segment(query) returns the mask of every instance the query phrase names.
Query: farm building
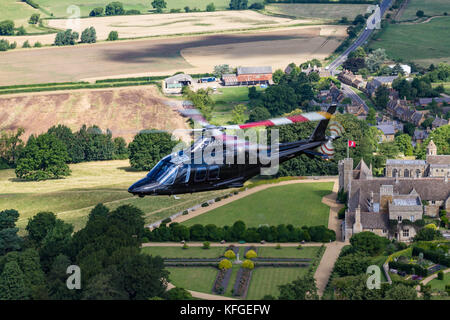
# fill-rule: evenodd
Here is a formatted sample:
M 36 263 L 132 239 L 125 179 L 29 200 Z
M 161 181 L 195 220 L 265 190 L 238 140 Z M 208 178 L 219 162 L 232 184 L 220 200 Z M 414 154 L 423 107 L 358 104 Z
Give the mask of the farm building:
M 237 67 L 237 74 L 225 74 L 222 76 L 222 80 L 225 86 L 240 85 L 245 85 L 272 84 L 272 67 L 268 66 L 264 66 L 260 67 Z
M 164 88 L 168 91 L 173 92 L 171 93 L 177 92 L 181 92 L 181 91 L 184 86 L 188 86 L 192 84 L 194 82 L 193 78 L 189 75 L 185 74 L 177 74 L 164 80 Z

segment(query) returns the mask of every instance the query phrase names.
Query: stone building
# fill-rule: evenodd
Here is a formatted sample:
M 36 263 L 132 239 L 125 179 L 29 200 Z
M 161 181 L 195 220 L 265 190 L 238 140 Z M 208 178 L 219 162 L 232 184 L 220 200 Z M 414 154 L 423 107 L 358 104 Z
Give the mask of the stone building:
M 385 172 L 390 172 L 391 176 L 379 177 L 373 177 L 371 168 L 366 165 L 363 160 L 353 170 L 353 159 L 349 158 L 340 161 L 338 166 L 339 170 L 339 189 L 347 193 L 347 208 L 342 226 L 343 240 L 349 239 L 353 234 L 364 231 L 370 231 L 382 236 L 400 241 L 410 241 L 416 234 L 420 227 L 414 223 L 418 220 L 422 220 L 423 214 L 434 217 L 438 216 L 440 209 L 450 210 L 450 184 L 448 180 L 448 175 L 429 175 L 432 168 L 432 163 L 446 163 L 450 167 L 450 156 L 436 156 L 433 144 L 429 143 L 429 154 L 426 161 L 400 163 L 392 162 L 391 168 Z M 392 177 L 393 170 L 397 168 L 399 174 Z M 410 174 L 415 172 L 420 170 L 420 174 Z M 407 175 L 405 178 L 405 170 L 409 170 Z M 440 157 L 437 161 L 434 157 Z

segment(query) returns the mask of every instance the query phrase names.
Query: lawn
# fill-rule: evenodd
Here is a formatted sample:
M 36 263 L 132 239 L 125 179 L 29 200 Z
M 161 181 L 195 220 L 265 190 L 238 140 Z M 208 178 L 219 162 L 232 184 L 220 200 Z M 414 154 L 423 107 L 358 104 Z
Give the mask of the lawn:
M 275 258 L 298 258 L 315 259 L 318 252 L 320 248 L 318 245 L 313 247 L 303 247 L 302 249 L 298 249 L 295 247 L 281 247 L 279 250 L 275 247 L 259 247 L 257 253 L 259 258 L 268 258 L 266 257 Z
M 446 12 L 450 13 L 450 2 L 447 0 L 410 0 L 410 1 L 401 18 L 402 21 L 409 20 L 413 20 L 417 18 L 416 13 L 419 9 L 420 10 L 424 11 L 425 15 L 429 16 L 442 15 Z
M 279 294 L 279 290 L 277 286 L 282 285 L 289 283 L 306 274 L 309 268 L 302 268 L 298 267 L 294 268 L 286 267 L 279 268 L 267 267 L 261 267 L 259 268 L 255 268 L 253 272 L 252 277 L 247 296 L 247 299 L 252 300 L 258 300 L 262 299 L 266 295 L 271 295 L 277 297 Z
M 432 20 L 426 23 L 414 24 L 391 24 L 379 34 L 379 39 L 372 41 L 369 45 L 371 49 L 384 48 L 390 59 L 401 59 L 404 61 L 412 61 L 423 66 L 428 66 L 432 63 L 436 64 L 440 62 L 450 62 L 450 42 L 446 40 L 450 38 L 450 17 L 440 17 Z
M 441 291 L 445 291 L 445 287 L 446 285 L 450 285 L 450 273 L 445 273 L 444 276 L 444 280 L 439 280 L 436 278 L 429 282 L 429 286 L 430 285 L 432 289 L 437 289 Z
M 299 19 L 304 18 L 313 18 L 325 21 L 334 21 L 339 20 L 343 17 L 347 17 L 349 21 L 352 21 L 356 15 L 366 13 L 368 6 L 367 4 L 324 4 L 310 3 L 288 4 L 273 4 L 267 5 L 265 9 L 268 13 L 285 15 L 290 17 Z
M 195 291 L 207 293 L 211 293 L 214 282 L 217 275 L 218 269 L 213 267 L 167 267 L 166 269 L 170 272 L 169 277 L 170 282 L 177 287 L 179 287 Z
M 81 16 L 88 16 L 91 10 L 96 7 L 104 7 L 112 1 L 108 0 L 35 0 L 38 4 L 50 13 L 52 13 L 56 17 L 68 17 L 67 9 L 71 4 L 80 7 L 81 12 Z M 188 6 L 192 9 L 196 7 L 204 12 L 207 4 L 214 3 L 217 10 L 224 10 L 228 8 L 229 4 L 229 0 L 209 0 L 206 2 L 200 2 L 196 0 L 167 0 L 167 5 L 166 12 L 168 12 L 172 9 L 181 9 L 184 13 L 184 7 Z M 129 0 L 125 1 L 122 1 L 125 10 L 130 10 L 132 9 L 141 11 L 141 13 L 146 13 L 153 9 L 149 0 Z M 250 0 L 248 6 L 257 0 Z
M 231 225 L 236 221 L 241 220 L 245 222 L 248 227 L 257 227 L 261 225 L 268 225 L 291 224 L 295 226 L 312 226 L 321 225 L 328 226 L 329 207 L 321 202 L 322 197 L 330 193 L 333 186 L 333 182 L 320 182 L 316 183 L 303 183 L 272 187 L 255 193 L 198 216 L 183 223 L 187 225 L 200 224 L 214 224 L 218 226 Z
M 35 182 L 25 182 L 16 180 L 14 170 L 0 170 L 0 208 L 10 208 L 18 210 L 20 214 L 18 225 L 22 230 L 26 225 L 28 218 L 41 211 L 50 211 L 56 213 L 58 217 L 73 224 L 76 230 L 84 226 L 88 215 L 93 206 L 99 203 L 103 203 L 112 209 L 124 204 L 134 205 L 144 211 L 146 222 L 150 223 L 208 200 L 229 192 L 225 190 L 201 193 L 182 195 L 177 200 L 172 197 L 164 196 L 139 198 L 133 197 L 127 192 L 127 188 L 133 183 L 144 176 L 146 172 L 136 172 L 129 170 L 129 160 L 116 160 L 110 161 L 89 162 L 69 165 L 72 171 L 72 175 L 64 179 Z
M 214 258 L 218 258 L 222 256 L 225 251 L 225 247 L 212 247 L 209 249 L 204 249 L 201 247 L 191 247 L 187 249 L 184 249 L 180 246 L 176 247 L 143 247 L 141 252 L 151 255 L 158 255 L 164 258 L 208 258 L 206 259 Z

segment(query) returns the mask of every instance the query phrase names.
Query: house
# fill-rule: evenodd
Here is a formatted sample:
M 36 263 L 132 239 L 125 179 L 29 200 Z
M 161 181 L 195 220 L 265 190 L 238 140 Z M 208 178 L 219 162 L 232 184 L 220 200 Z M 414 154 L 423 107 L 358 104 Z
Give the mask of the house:
M 338 76 L 338 79 L 342 82 L 346 84 L 362 90 L 366 87 L 366 83 L 363 79 L 361 75 L 354 75 L 352 71 L 344 69 Z
M 366 89 L 366 91 L 370 96 L 374 96 L 377 88 L 383 85 L 388 87 L 392 87 L 392 82 L 399 76 L 380 76 L 376 77 L 373 77 L 371 81 L 367 82 Z
M 183 87 L 191 85 L 194 82 L 192 77 L 190 75 L 184 74 L 177 74 L 173 76 L 165 79 L 164 80 L 164 91 L 170 93 L 181 93 Z
M 401 120 L 401 121 L 413 123 L 414 125 L 419 126 L 425 119 L 424 113 L 417 111 L 414 107 L 410 107 L 406 99 L 395 99 L 389 101 L 387 105 L 386 111 L 393 116 Z
M 449 104 L 450 102 L 450 97 L 437 97 L 435 98 L 419 98 L 418 102 L 417 103 L 418 106 L 426 107 L 427 106 L 434 101 L 436 102 L 438 106 L 442 106 L 444 104 Z
M 367 113 L 363 105 L 361 104 L 353 103 L 351 104 L 346 106 L 345 109 L 346 113 L 349 113 L 354 115 L 360 119 L 364 119 L 367 117 Z
M 380 121 L 377 121 L 377 125 L 382 125 L 393 126 L 394 128 L 395 133 L 399 132 L 403 132 L 404 125 L 400 122 L 395 120 L 391 120 L 383 117 Z
M 383 124 L 381 125 L 377 125 L 377 127 L 382 133 L 382 141 L 394 141 L 395 133 L 396 132 L 394 126 L 389 124 Z
M 433 129 L 446 125 L 450 124 L 450 121 L 445 119 L 440 118 L 436 116 L 432 123 L 432 129 Z
M 261 67 L 237 67 L 237 74 L 224 74 L 222 77 L 223 84 L 226 86 L 243 85 L 245 86 L 250 85 L 259 85 L 263 84 L 267 85 L 273 83 L 272 78 L 272 67 L 268 66 L 263 66 Z
M 415 144 L 422 144 L 424 140 L 425 140 L 428 138 L 430 130 L 429 129 L 425 130 L 415 129 L 412 139 Z
M 437 216 L 440 209 L 450 210 L 450 185 L 447 175 L 443 177 L 431 175 L 429 169 L 432 163 L 438 162 L 450 166 L 450 156 L 442 156 L 438 159 L 432 154 L 435 150 L 431 144 L 427 152 L 427 161 L 415 160 L 420 162 L 404 162 L 412 160 L 391 160 L 394 162 L 387 162 L 387 171 L 390 170 L 391 176 L 395 165 L 398 170 L 402 170 L 402 176 L 373 177 L 371 169 L 361 160 L 357 167 L 353 170 L 353 159 L 349 158 L 339 161 L 339 190 L 347 193 L 347 208 L 345 212 L 345 218 L 342 224 L 342 232 L 343 240 L 349 239 L 353 234 L 364 231 L 369 231 L 388 238 L 400 241 L 411 241 L 421 226 L 414 223 L 418 220 L 423 219 L 423 215 Z M 416 169 L 420 169 L 420 174 L 415 175 Z

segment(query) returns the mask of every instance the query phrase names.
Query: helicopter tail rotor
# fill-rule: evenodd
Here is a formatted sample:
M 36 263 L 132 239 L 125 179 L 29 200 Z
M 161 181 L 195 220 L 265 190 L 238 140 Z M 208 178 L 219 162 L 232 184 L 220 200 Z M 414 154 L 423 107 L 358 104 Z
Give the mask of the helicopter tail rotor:
M 335 148 L 333 144 L 333 141 L 339 138 L 345 131 L 343 127 L 340 123 L 336 121 L 332 121 L 329 126 L 329 130 L 331 134 L 328 138 L 327 142 L 323 144 L 319 147 L 317 151 L 324 155 L 328 158 L 330 159 L 334 157 L 335 153 Z

